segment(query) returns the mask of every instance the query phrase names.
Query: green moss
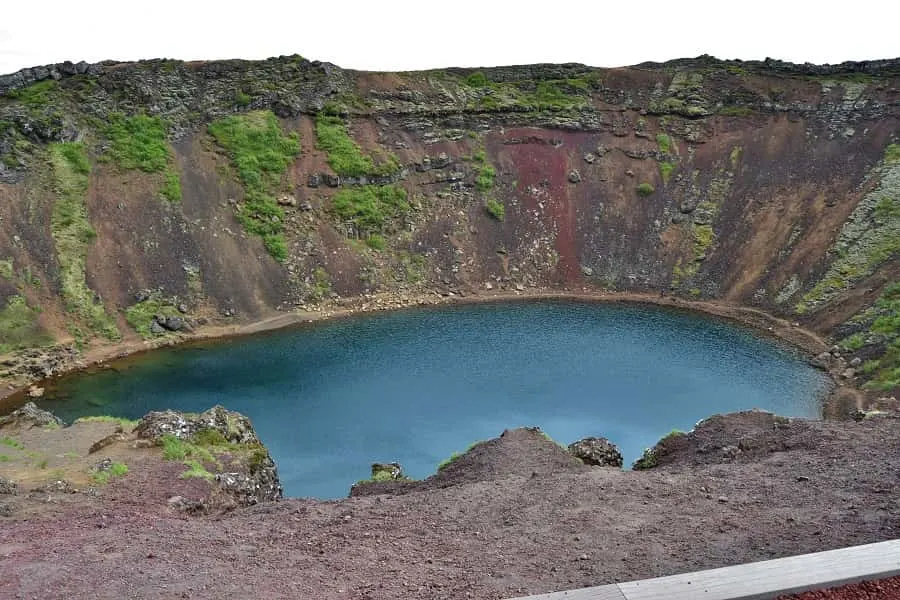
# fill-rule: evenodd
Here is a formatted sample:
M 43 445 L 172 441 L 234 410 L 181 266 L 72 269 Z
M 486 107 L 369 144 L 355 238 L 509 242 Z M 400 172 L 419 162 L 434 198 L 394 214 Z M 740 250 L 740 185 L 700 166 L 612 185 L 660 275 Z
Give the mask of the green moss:
M 96 415 L 77 418 L 73 423 L 90 423 L 94 422 L 99 423 L 108 423 L 120 425 L 125 430 L 132 430 L 137 426 L 138 421 L 125 418 L 106 415 Z
M 161 298 L 159 294 L 153 294 L 150 298 L 130 306 L 125 309 L 125 316 L 128 323 L 143 339 L 150 339 L 156 336 L 150 330 L 155 315 L 172 316 L 179 316 L 179 311 L 172 303 Z
M 173 169 L 167 169 L 164 174 L 164 182 L 160 190 L 160 194 L 167 200 L 171 202 L 180 202 L 182 198 L 182 191 L 179 173 Z
M 861 370 L 863 374 L 870 378 L 863 388 L 878 390 L 889 390 L 900 386 L 900 281 L 888 284 L 873 305 L 852 319 L 856 326 L 862 325 L 865 329 L 842 339 L 839 345 L 847 351 L 853 352 L 870 345 L 884 346 L 885 350 L 881 357 L 864 363 Z
M 104 133 L 110 141 L 108 156 L 122 169 L 137 169 L 149 173 L 160 172 L 166 169 L 171 157 L 167 137 L 167 127 L 161 118 L 141 114 L 129 117 L 114 112 L 110 117 Z
M 699 225 L 695 223 L 692 227 L 693 239 L 692 247 L 695 260 L 705 256 L 714 239 L 714 232 L 712 226 L 707 224 Z
M 112 479 L 124 476 L 130 471 L 125 463 L 115 462 L 106 470 L 96 472 L 91 476 L 94 482 L 102 485 L 107 483 Z
M 13 278 L 14 272 L 13 263 L 11 259 L 4 259 L 0 261 L 0 277 L 9 280 Z
M 732 169 L 736 168 L 740 160 L 743 150 L 741 146 L 735 146 L 730 153 L 730 161 Z
M 836 258 L 822 277 L 802 298 L 794 310 L 802 314 L 823 305 L 872 273 L 882 265 L 900 255 L 900 161 L 891 157 L 896 151 L 887 146 L 883 160 L 874 171 L 880 178 L 876 187 L 859 202 L 851 215 L 844 224 L 833 249 Z
M 284 212 L 272 195 L 280 183 L 283 173 L 301 150 L 296 132 L 285 135 L 281 129 L 275 116 L 271 111 L 257 111 L 223 118 L 210 124 L 208 130 L 220 146 L 226 150 L 245 190 L 245 198 L 239 209 L 238 218 L 245 230 L 261 237 L 266 250 L 277 260 L 282 261 L 287 257 L 287 247 L 283 237 Z
M 410 210 L 407 193 L 402 187 L 390 185 L 386 186 L 375 186 L 371 185 L 351 188 L 344 188 L 337 192 L 332 201 L 332 210 L 342 220 L 353 224 L 361 235 L 367 236 L 373 233 L 382 232 L 390 221 L 404 217 Z
M 88 247 L 96 235 L 88 220 L 85 203 L 90 167 L 85 147 L 80 143 L 52 143 L 49 149 L 52 168 L 58 194 L 51 217 L 51 230 L 60 267 L 60 288 L 68 311 L 77 315 L 87 324 L 90 330 L 111 340 L 120 340 L 120 334 L 115 324 L 106 313 L 102 304 L 95 299 L 95 293 L 86 285 L 85 266 Z
M 900 144 L 896 143 L 892 143 L 885 148 L 884 154 L 884 158 L 885 162 L 891 164 L 895 163 L 900 162 Z
M 467 76 L 464 81 L 468 86 L 476 88 L 486 87 L 488 85 L 488 81 L 485 75 L 481 71 L 476 71 Z
M 656 135 L 657 146 L 660 152 L 667 154 L 671 153 L 672 147 L 672 141 L 669 135 L 664 133 L 660 133 Z
M 486 202 L 485 208 L 489 215 L 498 221 L 503 221 L 505 217 L 505 207 L 503 203 L 493 198 L 489 198 Z
M 717 111 L 718 114 L 725 116 L 731 116 L 740 117 L 749 116 L 753 114 L 752 108 L 745 106 L 728 105 L 720 107 Z
M 7 299 L 6 306 L 0 309 L 0 354 L 20 349 L 41 346 L 49 343 L 53 340 L 43 331 L 38 322 L 38 312 L 29 306 L 23 297 L 15 295 Z
M 388 159 L 380 164 L 376 165 L 371 158 L 363 153 L 361 149 L 350 136 L 343 120 L 337 117 L 325 115 L 319 115 L 316 120 L 316 131 L 318 147 L 326 153 L 328 164 L 337 175 L 353 177 L 364 176 L 379 176 L 391 174 L 399 170 L 400 166 L 396 158 L 391 155 Z
M 51 102 L 57 94 L 59 86 L 57 80 L 48 79 L 23 88 L 7 92 L 7 97 L 16 100 L 25 105 L 32 107 L 41 107 Z
M 673 162 L 659 162 L 659 167 L 661 176 L 664 184 L 667 184 L 670 177 L 676 166 Z
M 637 193 L 642 197 L 646 197 L 653 194 L 655 192 L 655 188 L 649 183 L 645 182 L 638 185 L 636 189 Z

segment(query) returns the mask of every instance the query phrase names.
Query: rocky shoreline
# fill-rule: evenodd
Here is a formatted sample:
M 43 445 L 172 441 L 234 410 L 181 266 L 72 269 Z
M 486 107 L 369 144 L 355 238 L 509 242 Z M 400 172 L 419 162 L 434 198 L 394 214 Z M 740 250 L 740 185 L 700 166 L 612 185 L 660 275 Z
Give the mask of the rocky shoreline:
M 11 357 L 4 364 L 8 373 L 16 372 L 17 378 L 0 378 L 0 412 L 14 408 L 31 398 L 41 397 L 42 388 L 58 378 L 91 369 L 104 368 L 111 362 L 131 358 L 164 347 L 238 337 L 325 320 L 410 308 L 472 303 L 556 300 L 564 301 L 639 304 L 688 311 L 726 320 L 751 329 L 757 334 L 783 341 L 803 352 L 811 364 L 827 372 L 835 383 L 829 396 L 823 399 L 823 413 L 828 418 L 844 418 L 856 411 L 875 406 L 883 407 L 891 400 L 861 391 L 855 381 L 855 373 L 847 372 L 854 367 L 841 357 L 840 349 L 824 340 L 817 334 L 800 326 L 757 309 L 718 301 L 693 301 L 673 296 L 588 290 L 533 289 L 472 293 L 434 291 L 424 294 L 379 294 L 328 302 L 310 309 L 279 314 L 254 323 L 229 325 L 215 322 L 152 341 L 123 342 L 115 345 L 99 346 L 79 355 L 71 346 L 56 346 L 46 351 L 32 350 L 20 352 L 14 367 Z

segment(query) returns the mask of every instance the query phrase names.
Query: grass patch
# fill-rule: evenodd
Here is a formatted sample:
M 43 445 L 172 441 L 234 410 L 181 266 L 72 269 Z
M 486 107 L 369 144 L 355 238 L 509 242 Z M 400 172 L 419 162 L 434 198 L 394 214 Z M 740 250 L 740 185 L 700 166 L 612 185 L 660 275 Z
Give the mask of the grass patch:
M 676 166 L 674 163 L 666 161 L 659 163 L 659 167 L 661 176 L 664 184 L 667 184 L 672 172 L 675 170 Z
M 332 284 L 331 279 L 327 271 L 322 267 L 317 267 L 312 274 L 311 281 L 307 295 L 312 301 L 321 301 L 329 297 L 332 291 Z
M 75 420 L 72 424 L 85 423 L 107 423 L 119 425 L 125 430 L 132 430 L 137 426 L 138 421 L 125 418 L 106 415 L 98 415 L 94 416 L 81 417 Z
M 206 469 L 199 461 L 191 459 L 184 462 L 184 464 L 189 468 L 178 476 L 182 479 L 193 478 L 201 478 L 208 481 L 211 481 L 215 479 L 215 475 Z
M 152 294 L 148 299 L 130 306 L 125 309 L 125 316 L 126 320 L 137 333 L 144 339 L 151 339 L 157 336 L 151 330 L 151 326 L 155 315 L 171 316 L 175 316 L 179 315 L 177 308 L 170 303 L 160 298 L 159 294 Z
M 53 341 L 38 324 L 38 312 L 27 305 L 26 301 L 22 296 L 14 295 L 7 299 L 7 304 L 0 312 L 0 354 L 20 349 L 45 345 Z
M 54 98 L 58 90 L 58 81 L 50 79 L 35 83 L 29 86 L 7 92 L 6 96 L 30 107 L 41 107 L 51 102 Z
M 161 442 L 163 449 L 163 457 L 167 460 L 184 460 L 189 458 L 203 460 L 207 462 L 216 462 L 215 458 L 207 448 L 187 440 L 182 439 L 172 434 L 166 434 L 161 438 Z
M 242 108 L 250 105 L 251 101 L 250 95 L 246 93 L 241 90 L 236 90 L 234 98 L 235 105 Z
M 865 331 L 855 333 L 840 342 L 841 347 L 849 351 L 855 351 L 872 344 L 884 345 L 885 351 L 879 358 L 866 361 L 859 370 L 870 379 L 864 384 L 863 389 L 885 391 L 900 387 L 900 282 L 895 282 L 887 286 L 873 305 L 852 320 L 865 326 Z
M 453 452 L 450 456 L 439 463 L 437 470 L 439 472 L 447 468 L 462 456 L 462 454 L 457 452 Z
M 8 437 L 2 437 L 0 440 L 0 445 L 9 447 L 20 450 L 24 450 L 24 445 L 20 442 L 12 438 Z
M 287 256 L 287 246 L 283 236 L 284 212 L 272 195 L 279 185 L 284 172 L 301 150 L 296 132 L 286 135 L 281 129 L 277 119 L 271 111 L 257 111 L 223 118 L 210 124 L 207 129 L 220 146 L 226 150 L 245 190 L 245 198 L 238 212 L 238 219 L 247 232 L 260 236 L 267 251 L 278 261 L 283 261 Z
M 493 189 L 496 172 L 492 166 L 486 164 L 476 169 L 476 176 L 475 183 L 478 190 L 484 192 Z
M 407 193 L 403 188 L 398 186 L 390 185 L 386 186 L 366 186 L 351 188 L 343 188 L 335 194 L 332 203 L 332 209 L 337 216 L 344 221 L 351 222 L 361 236 L 366 237 L 373 233 L 382 232 L 389 221 L 404 217 L 410 210 Z
M 180 202 L 182 198 L 182 191 L 179 173 L 175 170 L 171 169 L 167 169 L 164 174 L 164 181 L 160 191 L 162 197 L 171 202 Z
M 489 198 L 486 202 L 485 209 L 490 216 L 498 221 L 503 221 L 505 217 L 505 207 L 503 203 L 493 198 Z
M 112 479 L 124 476 L 130 471 L 125 463 L 115 462 L 106 470 L 96 471 L 92 476 L 92 480 L 96 483 L 102 485 L 107 483 Z
M 645 182 L 638 185 L 636 189 L 637 193 L 642 197 L 646 197 L 653 194 L 655 192 L 655 188 L 649 183 Z
M 658 459 L 656 451 L 653 449 L 644 449 L 644 450 L 640 458 L 635 461 L 631 467 L 635 470 L 642 470 L 656 467 L 658 463 Z
M 161 118 L 141 114 L 129 117 L 118 113 L 112 113 L 103 134 L 111 141 L 108 155 L 120 168 L 129 170 L 136 169 L 150 173 L 161 172 L 169 165 L 170 151 L 167 139 L 167 127 Z
M 52 168 L 58 194 L 51 217 L 51 232 L 55 245 L 60 268 L 60 288 L 68 311 L 75 314 L 89 326 L 90 330 L 111 340 L 119 340 L 121 336 L 115 324 L 106 313 L 102 303 L 95 300 L 95 294 L 87 285 L 85 277 L 85 265 L 88 246 L 97 235 L 89 222 L 85 204 L 89 175 L 91 170 L 84 144 L 68 142 L 51 144 L 49 149 Z
M 900 162 L 900 144 L 896 143 L 892 143 L 885 148 L 884 154 L 884 158 L 885 162 L 889 163 L 893 163 Z
M 367 246 L 372 249 L 378 251 L 383 251 L 386 247 L 386 243 L 385 239 L 382 235 L 378 234 L 370 234 L 366 240 Z
M 12 460 L 11 459 L 8 455 L 2 454 L 0 454 L 0 463 L 4 462 L 8 462 Z
M 657 144 L 659 151 L 665 154 L 670 154 L 672 150 L 672 141 L 670 136 L 664 133 L 658 133 L 656 137 Z
M 361 149 L 350 136 L 343 120 L 338 117 L 321 114 L 316 117 L 316 133 L 318 147 L 326 153 L 328 164 L 337 175 L 352 177 L 387 175 L 397 171 L 400 167 L 396 157 L 390 156 L 386 161 L 376 165 L 372 158 L 364 154 Z

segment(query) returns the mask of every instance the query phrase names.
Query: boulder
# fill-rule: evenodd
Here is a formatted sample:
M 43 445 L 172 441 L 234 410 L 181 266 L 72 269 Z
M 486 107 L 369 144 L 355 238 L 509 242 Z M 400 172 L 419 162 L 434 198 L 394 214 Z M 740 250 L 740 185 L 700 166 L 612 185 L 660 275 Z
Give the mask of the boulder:
M 30 428 L 36 426 L 59 425 L 63 424 L 62 420 L 51 413 L 39 408 L 32 402 L 25 403 L 25 405 L 9 414 L 0 418 L 0 428 L 16 426 Z
M 399 463 L 393 462 L 395 463 L 373 463 L 371 467 L 371 479 L 375 481 L 401 480 L 405 478 L 402 467 Z
M 11 480 L 0 477 L 0 495 L 16 495 L 18 486 L 17 487 L 17 483 Z
M 578 170 L 571 170 L 568 175 L 568 181 L 574 184 L 578 183 L 582 181 L 582 176 Z
M 605 438 L 589 437 L 577 441 L 569 445 L 568 449 L 571 454 L 580 459 L 587 465 L 598 466 L 605 466 L 621 468 L 623 464 L 623 458 L 616 445 Z

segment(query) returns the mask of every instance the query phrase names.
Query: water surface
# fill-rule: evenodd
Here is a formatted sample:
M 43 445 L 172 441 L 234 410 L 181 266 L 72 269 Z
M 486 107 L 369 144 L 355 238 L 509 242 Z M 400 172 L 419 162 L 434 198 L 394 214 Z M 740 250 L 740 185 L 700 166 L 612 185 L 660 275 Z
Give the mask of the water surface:
M 404 311 L 350 318 L 215 343 L 156 351 L 126 362 L 119 369 L 75 376 L 60 382 L 40 404 L 67 420 L 94 413 L 138 418 L 149 411 L 167 408 L 198 412 L 218 403 L 248 415 L 275 459 L 288 496 L 344 497 L 352 483 L 367 476 L 372 461 L 400 461 L 410 476 L 426 477 L 442 459 L 478 440 L 498 436 L 505 428 L 538 425 L 556 440 L 567 444 L 586 435 L 606 436 L 619 445 L 628 464 L 671 429 L 688 430 L 699 420 L 712 414 L 759 407 L 788 416 L 818 417 L 820 397 L 827 391 L 828 379 L 787 347 L 720 320 L 654 307 L 555 302 L 487 304 Z

